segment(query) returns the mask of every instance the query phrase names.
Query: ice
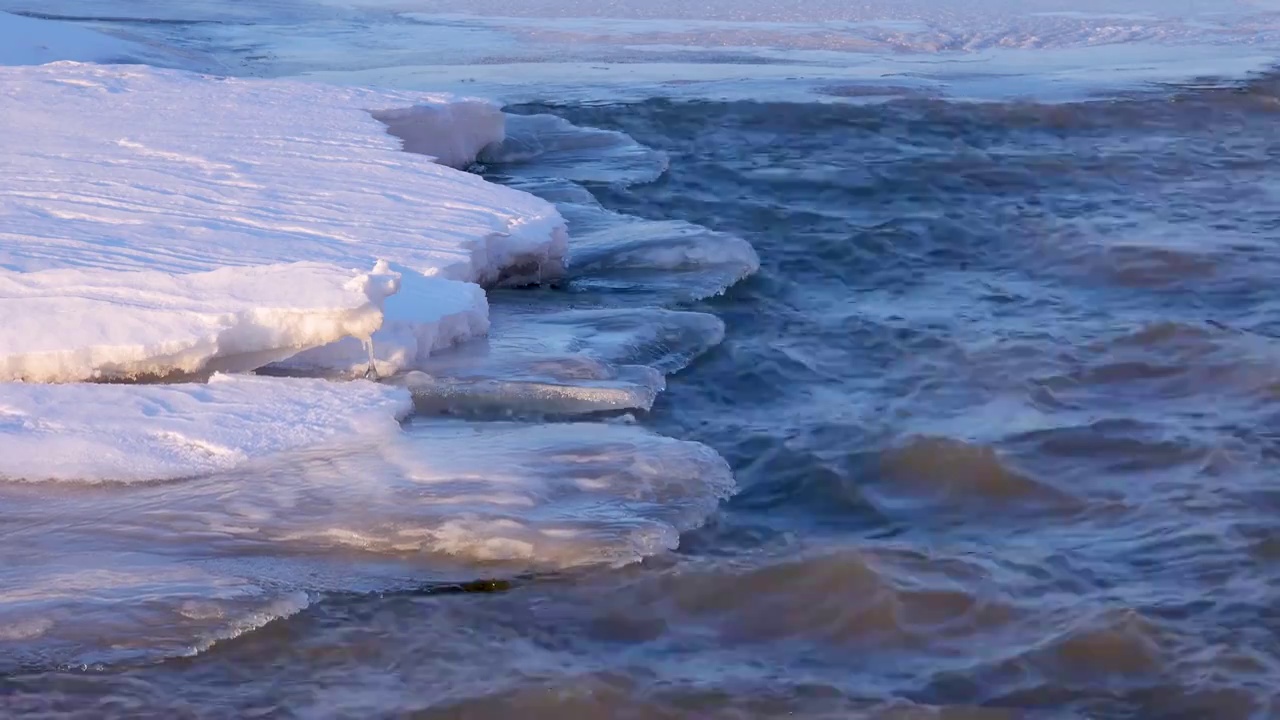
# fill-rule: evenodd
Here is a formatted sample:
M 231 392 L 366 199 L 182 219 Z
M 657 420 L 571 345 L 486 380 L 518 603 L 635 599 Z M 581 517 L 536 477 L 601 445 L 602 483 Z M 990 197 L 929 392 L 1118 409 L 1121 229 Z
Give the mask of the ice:
M 88 62 L 154 62 L 162 59 L 161 53 L 145 46 L 66 23 L 0 12 L 0 65 L 38 65 L 60 60 L 72 60 Z
M 555 203 L 573 233 L 567 274 L 576 290 L 610 291 L 625 302 L 634 303 L 639 295 L 656 304 L 684 303 L 719 294 L 759 270 L 759 258 L 752 245 L 740 238 L 682 221 L 653 221 L 609 211 L 578 183 L 631 185 L 657 181 L 668 167 L 667 154 L 647 148 L 624 133 L 577 126 L 552 115 L 509 115 L 507 140 L 480 153 L 490 177 Z
M 526 293 L 511 293 L 495 304 L 490 336 L 436 355 L 420 366 L 424 372 L 411 373 L 395 381 L 411 390 L 418 412 L 458 414 L 468 416 L 557 416 L 627 410 L 648 410 L 665 386 L 664 374 L 676 372 L 723 339 L 724 324 L 713 315 L 651 308 L 566 309 L 558 305 L 561 293 L 547 293 L 541 303 Z
M 575 291 L 611 292 L 615 301 L 633 303 L 640 297 L 657 304 L 685 303 L 717 295 L 760 270 L 760 258 L 752 246 L 742 238 L 683 221 L 655 221 L 613 212 L 603 207 L 589 192 L 571 182 L 538 175 L 550 173 L 534 161 L 516 177 L 507 177 L 507 183 L 555 203 L 574 234 L 566 273 Z
M 358 274 L 316 263 L 295 263 L 175 275 L 153 271 L 124 272 L 74 269 L 19 273 L 0 271 L 0 381 L 45 382 L 150 378 L 213 371 L 247 371 L 307 348 L 322 346 L 348 336 L 357 347 L 383 323 L 382 304 L 397 288 L 400 277 L 382 265 L 372 273 Z
M 491 284 L 514 274 L 525 279 L 558 272 L 566 241 L 563 221 L 551 204 L 401 151 L 400 144 L 372 114 L 396 109 L 401 134 L 411 115 L 431 132 L 451 124 L 477 123 L 490 130 L 472 141 L 469 156 L 500 136 L 499 110 L 488 102 L 443 96 L 334 87 L 306 82 L 231 79 L 153 68 L 58 63 L 30 68 L 0 68 L 0 121 L 7 131 L 0 155 L 4 224 L 0 228 L 0 266 L 27 272 L 59 266 L 184 272 L 305 260 L 366 269 L 379 259 L 428 276 Z M 434 147 L 456 157 L 461 147 Z
M 703 445 L 661 437 L 636 426 L 609 424 L 527 424 L 413 420 L 404 431 L 366 433 L 339 448 L 319 447 L 265 458 L 233 470 L 178 482 L 86 487 L 64 483 L 0 483 L 6 541 L 0 548 L 0 637 L 7 639 L 0 672 L 16 660 L 48 664 L 141 661 L 191 653 L 304 606 L 318 593 L 407 591 L 428 583 L 627 563 L 675 547 L 680 532 L 701 524 L 734 485 L 725 461 Z M 331 382 L 258 380 L 268 386 L 299 382 L 338 388 Z
M 690 302 L 717 295 L 757 272 L 760 265 L 759 256 L 748 242 L 736 236 L 682 221 L 653 221 L 586 206 L 571 208 L 561 203 L 561 212 L 583 221 L 570 220 L 571 226 L 589 228 L 575 235 L 568 276 L 576 290 L 607 290 L 618 294 L 620 298 L 633 298 L 638 294 L 649 296 L 664 304 Z
M 669 161 L 665 153 L 643 146 L 624 133 L 576 126 L 554 115 L 538 114 L 534 115 L 507 115 L 505 140 L 488 147 L 478 156 L 481 163 L 497 166 L 494 171 L 518 176 L 528 173 L 536 177 L 554 177 L 569 181 L 632 184 L 653 182 L 667 170 Z
M 231 469 L 261 458 L 315 445 L 338 446 L 355 438 L 399 433 L 398 421 L 412 410 L 406 391 L 365 381 L 338 383 L 312 379 L 269 378 L 216 374 L 205 384 L 167 384 L 161 385 L 0 383 L 0 487 L 7 481 L 58 481 L 84 483 L 126 483 L 185 478 Z
M 54 63 L 45 66 L 0 68 L 0 123 L 7 131 L 0 155 L 0 269 L 29 273 L 53 269 L 94 271 L 100 284 L 157 283 L 156 276 L 105 277 L 108 272 L 197 273 L 228 267 L 279 265 L 304 260 L 355 273 L 383 260 L 395 268 L 408 292 L 385 303 L 392 322 L 373 342 L 389 344 L 389 366 L 413 355 L 484 332 L 484 307 L 477 290 L 444 281 L 518 284 L 561 276 L 567 247 L 565 224 L 552 204 L 430 161 L 433 156 L 456 165 L 471 162 L 482 147 L 503 137 L 503 115 L 491 102 L 449 96 L 347 89 L 294 81 L 237 80 L 155 68 Z M 245 302 L 229 296 L 210 296 L 201 311 L 231 315 L 243 310 Z M 299 362 L 312 367 L 326 357 L 350 371 L 352 341 L 326 355 L 318 352 Z M 185 341 L 185 337 L 151 340 L 148 347 Z M 91 349 L 67 347 L 63 350 L 88 355 Z M 402 152 L 401 143 L 423 154 Z
M 403 370 L 419 367 L 433 354 L 461 343 L 484 335 L 489 327 L 489 308 L 485 292 L 476 284 L 423 277 L 407 272 L 393 303 L 389 302 L 383 324 L 373 336 L 374 366 L 379 376 L 390 376 Z M 337 373 L 343 375 L 360 375 L 366 373 L 369 363 L 369 353 L 364 343 L 353 335 L 330 345 L 305 351 L 270 366 L 272 371 L 316 374 Z
M 416 411 L 425 414 L 448 414 L 472 417 L 509 417 L 530 418 L 580 415 L 631 410 L 649 410 L 665 386 L 665 380 L 660 372 L 645 366 L 614 366 L 585 359 L 566 358 L 558 360 L 530 361 L 526 365 L 514 367 L 514 378 L 492 366 L 469 368 L 455 375 L 432 375 L 416 370 L 394 380 L 413 394 Z
M 265 40 L 277 54 L 259 64 L 262 72 L 303 72 L 340 82 L 390 84 L 402 87 L 464 88 L 509 102 L 639 102 L 656 97 L 690 99 L 859 102 L 921 94 L 983 99 L 1042 98 L 1057 100 L 1087 97 L 1097 91 L 1127 90 L 1153 82 L 1177 82 L 1205 76 L 1238 75 L 1271 67 L 1280 44 L 1280 14 L 1274 1 L 1164 2 L 1157 0 L 988 0 L 966 3 L 944 0 L 847 2 L 797 0 L 681 2 L 546 0 L 517 3 L 483 0 L 460 4 L 453 0 L 336 0 L 330 5 L 373 7 L 373 36 L 399 39 L 375 43 L 382 62 L 353 51 L 369 47 L 368 39 L 318 31 L 305 42 Z M 219 27 L 209 33 L 211 42 L 232 52 L 256 35 L 252 30 Z

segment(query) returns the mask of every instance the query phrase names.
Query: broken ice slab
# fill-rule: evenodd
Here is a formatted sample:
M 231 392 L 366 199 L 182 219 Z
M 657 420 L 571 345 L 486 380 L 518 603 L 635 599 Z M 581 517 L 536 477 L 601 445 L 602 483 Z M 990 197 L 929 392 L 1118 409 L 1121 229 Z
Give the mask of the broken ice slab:
M 490 337 L 465 344 L 425 360 L 418 371 L 391 380 L 413 392 L 417 412 L 489 416 L 564 415 L 637 409 L 648 410 L 665 386 L 664 374 L 674 373 L 723 339 L 724 323 L 710 314 L 663 310 L 658 308 L 553 310 L 540 303 L 519 304 L 520 293 L 511 293 L 492 306 Z
M 403 430 L 393 423 L 377 433 L 258 458 L 248 465 L 172 482 L 0 482 L 6 541 L 0 548 L 0 674 L 22 668 L 145 662 L 198 652 L 298 610 L 323 594 L 398 591 L 438 582 L 560 571 L 576 567 L 626 564 L 676 547 L 681 533 L 702 523 L 735 487 L 727 463 L 707 446 L 659 436 L 638 426 L 600 423 L 533 424 L 413 420 Z

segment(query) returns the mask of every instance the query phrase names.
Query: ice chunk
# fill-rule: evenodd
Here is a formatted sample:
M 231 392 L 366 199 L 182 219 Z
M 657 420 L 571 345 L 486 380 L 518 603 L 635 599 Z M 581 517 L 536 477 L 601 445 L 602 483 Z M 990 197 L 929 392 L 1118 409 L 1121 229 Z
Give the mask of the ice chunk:
M 336 445 L 355 438 L 398 433 L 398 420 L 411 410 L 410 398 L 404 390 L 362 381 L 338 383 L 307 379 L 268 378 L 218 374 L 204 384 L 175 384 L 165 385 L 0 383 L 0 481 L 138 482 L 188 477 L 231 469 L 260 458 L 322 443 Z
M 613 300 L 633 304 L 638 296 L 659 304 L 690 302 L 720 294 L 735 284 L 758 272 L 761 260 L 751 244 L 739 237 L 682 221 L 654 221 L 607 210 L 584 188 L 571 182 L 546 178 L 509 177 L 504 180 L 512 186 L 554 202 L 572 230 L 573 238 L 567 273 L 573 289 L 579 291 L 605 291 L 617 295 Z
M 660 177 L 668 168 L 669 160 L 665 153 L 641 145 L 624 133 L 574 125 L 559 117 L 547 114 L 508 115 L 506 121 L 506 137 L 502 142 L 488 147 L 479 156 L 479 162 L 492 166 L 494 172 L 517 176 L 554 177 L 570 181 L 633 184 L 651 182 Z
M 483 335 L 489 328 L 488 304 L 484 291 L 476 284 L 428 278 L 406 270 L 402 275 L 400 291 L 387 301 L 383 326 L 373 335 L 372 346 L 376 371 L 381 376 L 390 376 L 404 369 L 420 367 L 431 354 Z M 368 348 L 354 336 L 326 346 L 305 351 L 271 366 L 272 371 L 350 375 L 360 375 L 366 372 L 369 361 Z
M 521 304 L 505 303 L 494 305 L 490 338 L 484 352 L 495 362 L 499 357 L 544 359 L 569 356 L 586 357 L 612 364 L 646 365 L 669 375 L 683 368 L 691 361 L 724 340 L 724 324 L 718 317 L 704 313 L 676 311 L 656 308 L 582 309 L 549 313 L 535 303 Z M 430 366 L 437 371 L 452 364 L 472 362 L 479 359 L 468 353 L 481 349 L 467 346 L 441 356 Z
M 306 348 L 321 346 L 344 337 L 367 338 L 381 325 L 383 300 L 398 289 L 399 276 L 383 266 L 362 274 L 316 263 L 296 263 L 176 275 L 152 271 L 54 270 L 30 273 L 0 272 L 0 381 L 57 382 L 165 376 L 216 370 L 247 371 Z
M 366 434 L 361 442 L 315 448 L 269 458 L 228 472 L 176 482 L 90 487 L 0 482 L 7 541 L 0 546 L 0 636 L 6 640 L 0 671 L 15 659 L 50 664 L 142 660 L 193 652 L 303 606 L 314 593 L 404 590 L 429 581 L 464 580 L 592 565 L 628 563 L 676 547 L 680 533 L 702 523 L 734 486 L 727 463 L 706 446 L 662 437 L 635 426 L 596 424 L 521 425 L 516 423 L 411 422 L 403 432 Z
M 422 143 L 448 161 L 460 163 L 501 137 L 501 112 L 491 103 L 443 95 L 385 92 L 296 81 L 219 78 L 156 68 L 55 63 L 38 67 L 0 67 L 0 121 L 6 136 L 0 147 L 0 267 L 23 272 L 70 267 L 198 272 L 220 267 L 277 264 L 303 259 L 345 267 L 369 268 L 380 259 L 427 276 L 483 283 L 521 282 L 559 274 L 566 249 L 565 224 L 553 206 L 537 198 L 401 151 L 401 143 L 375 115 L 385 118 L 406 143 Z
M 520 298 L 507 296 L 494 307 L 490 336 L 437 355 L 418 365 L 424 372 L 412 373 L 395 381 L 412 391 L 416 408 L 423 413 L 447 413 L 474 416 L 526 416 L 565 415 L 650 408 L 665 385 L 664 373 L 673 373 L 723 339 L 724 324 L 713 315 L 648 308 L 563 310 L 535 302 L 520 304 Z M 510 293 L 532 299 L 529 293 Z
M 487 102 L 472 99 L 443 103 L 420 104 L 407 108 L 396 108 L 374 112 L 373 117 L 386 125 L 388 132 L 401 140 L 404 151 L 427 156 L 442 164 L 456 168 L 464 168 L 476 161 L 479 149 L 501 141 L 504 136 L 505 116 Z
M 386 458 L 420 507 L 394 523 L 379 522 L 391 535 L 371 531 L 361 542 L 367 547 L 411 547 L 484 561 L 505 561 L 538 567 L 564 567 L 599 563 L 624 564 L 677 546 L 679 532 L 700 525 L 735 485 L 726 462 L 707 446 L 663 437 L 635 426 L 608 424 L 533 424 L 438 422 L 414 423 L 405 442 L 394 444 Z
M 593 413 L 651 408 L 657 396 L 665 387 L 665 379 L 657 370 L 642 366 L 614 366 L 588 360 L 563 359 L 559 361 L 530 362 L 527 367 L 517 368 L 515 377 L 500 377 L 493 368 L 479 368 L 454 376 L 434 376 L 417 370 L 392 381 L 406 388 L 413 394 L 416 411 L 427 414 L 449 414 L 476 417 L 513 417 L 568 416 Z
M 594 221 L 599 229 L 577 234 L 570 260 L 569 279 L 576 290 L 608 290 L 632 297 L 637 294 L 651 296 L 663 304 L 689 302 L 720 294 L 759 270 L 759 257 L 750 243 L 736 236 L 682 221 L 651 221 L 602 210 Z

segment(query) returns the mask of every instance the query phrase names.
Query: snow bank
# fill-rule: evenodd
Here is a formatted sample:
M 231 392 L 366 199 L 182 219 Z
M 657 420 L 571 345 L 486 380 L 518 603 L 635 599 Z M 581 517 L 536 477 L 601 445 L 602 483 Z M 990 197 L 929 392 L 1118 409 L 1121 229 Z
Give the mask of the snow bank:
M 365 381 L 338 383 L 320 380 L 214 375 L 207 384 L 132 385 L 0 383 L 0 480 L 103 482 L 132 482 L 181 478 L 232 469 L 253 460 L 322 443 L 335 446 L 354 437 L 376 437 L 399 433 L 398 419 L 410 413 L 411 402 L 406 391 Z
M 501 136 L 501 110 L 487 102 L 428 94 L 383 92 L 292 81 L 218 78 L 155 68 L 54 63 L 40 67 L 0 67 L 0 122 L 7 135 L 0 152 L 3 223 L 0 227 L 0 266 L 23 272 L 66 267 L 196 272 L 227 266 L 276 264 L 303 259 L 346 267 L 371 267 L 379 258 L 427 276 L 491 284 L 514 273 L 525 278 L 559 270 L 565 247 L 564 222 L 549 203 L 402 151 L 400 142 L 372 114 L 395 110 L 400 133 L 415 118 L 428 134 L 481 126 L 434 144 L 448 159 L 459 162 Z
M 37 65 L 60 60 L 69 60 L 91 62 L 137 62 L 153 56 L 154 52 L 143 46 L 70 24 L 0 12 L 0 65 Z
M 125 372 L 163 372 L 163 362 L 178 357 L 171 370 L 189 372 L 214 356 L 313 346 L 321 336 L 366 335 L 369 322 L 346 323 L 338 335 L 318 327 L 334 321 L 334 309 L 359 309 L 350 294 L 319 302 L 313 297 L 287 300 L 293 281 L 284 280 L 265 297 L 210 286 L 198 309 L 200 314 L 228 316 L 222 322 L 161 316 L 160 309 L 188 310 L 195 281 L 134 274 L 106 278 L 110 272 L 199 273 L 230 267 L 282 265 L 304 260 L 346 270 L 369 269 L 381 260 L 391 264 L 413 291 L 386 301 L 385 310 L 395 320 L 374 342 L 391 348 L 390 366 L 485 331 L 485 307 L 478 291 L 447 280 L 489 284 L 530 282 L 562 274 L 567 241 L 564 221 L 552 204 L 431 161 L 467 165 L 483 147 L 503 138 L 503 114 L 489 102 L 443 95 L 385 92 L 291 81 L 237 80 L 155 68 L 55 63 L 37 67 L 0 67 L 0 124 L 6 132 L 0 160 L 0 268 L 23 273 L 72 269 L 95 273 L 93 284 L 147 293 L 168 282 L 170 296 L 132 309 L 128 337 L 102 327 L 82 348 L 67 344 L 64 327 L 43 329 L 42 315 L 30 315 L 22 327 L 55 335 L 8 347 L 10 354 L 50 349 L 79 359 L 65 374 L 40 375 L 24 364 L 9 368 L 8 378 L 63 379 L 117 374 L 120 358 L 98 352 L 103 344 L 129 348 Z M 246 306 L 268 299 L 272 307 L 317 310 L 306 329 L 257 325 L 263 336 L 213 349 L 214 340 L 243 325 Z M 39 312 L 82 305 L 87 299 L 15 295 L 11 286 L 0 299 Z M 343 371 L 368 357 L 354 339 L 329 353 L 312 355 L 301 363 L 312 368 L 327 358 Z M 292 353 L 262 356 L 265 363 Z M 429 156 L 403 152 L 402 145 Z
M 397 289 L 399 277 L 380 266 L 377 273 L 355 274 L 328 265 L 297 263 L 176 275 L 152 271 L 126 272 L 83 270 L 54 270 L 30 273 L 0 272 L 0 381 L 63 382 L 82 380 L 123 379 L 218 370 L 230 372 L 251 370 L 273 360 L 350 336 L 357 347 L 382 324 L 382 301 Z

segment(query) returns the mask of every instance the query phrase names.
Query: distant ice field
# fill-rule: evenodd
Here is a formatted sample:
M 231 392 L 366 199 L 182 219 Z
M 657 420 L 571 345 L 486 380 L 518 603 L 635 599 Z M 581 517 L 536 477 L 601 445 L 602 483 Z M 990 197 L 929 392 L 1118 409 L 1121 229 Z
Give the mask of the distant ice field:
M 861 102 L 895 96 L 924 94 L 970 99 L 1030 98 L 1060 100 L 1204 77 L 1237 77 L 1272 65 L 1280 44 L 1280 4 L 1266 0 L 1201 0 L 1097 2 L 1093 0 L 876 1 L 867 3 L 715 0 L 710 2 L 542 0 L 523 2 L 420 0 L 280 0 L 258 3 L 63 0 L 53 4 L 31 0 L 0 0 L 0 9 L 60 18 L 173 50 L 172 62 L 238 75 L 307 76 L 336 83 L 469 92 L 504 101 L 614 101 L 666 97 Z

